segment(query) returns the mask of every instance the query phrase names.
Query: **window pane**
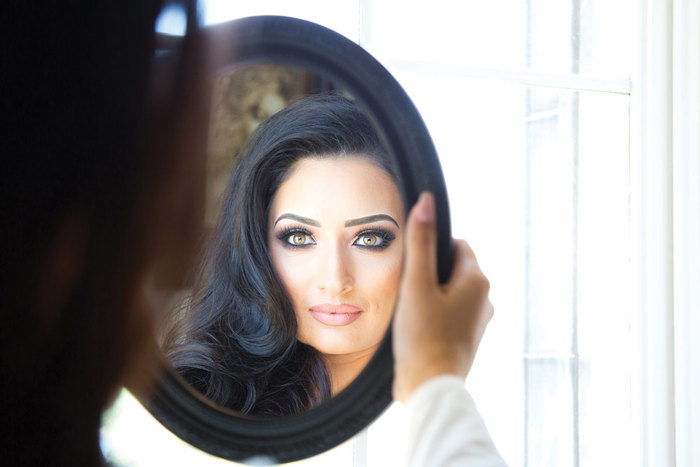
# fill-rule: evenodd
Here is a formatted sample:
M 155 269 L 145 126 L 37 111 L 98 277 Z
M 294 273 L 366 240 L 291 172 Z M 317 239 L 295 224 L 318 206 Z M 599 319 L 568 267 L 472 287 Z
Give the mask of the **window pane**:
M 529 88 L 527 92 L 527 102 L 525 118 L 526 146 L 525 150 L 526 170 L 525 211 L 526 233 L 526 307 L 525 354 L 569 354 L 572 350 L 574 328 L 573 291 L 574 230 L 575 214 L 574 197 L 575 159 L 572 115 L 575 93 L 544 88 Z M 539 103 L 533 108 L 528 104 L 533 101 Z
M 244 17 L 260 15 L 277 15 L 293 17 L 311 21 L 329 28 L 356 42 L 358 41 L 359 7 L 359 0 L 332 2 L 321 0 L 290 1 L 286 0 L 260 0 L 245 2 L 226 0 L 200 0 L 201 14 L 204 24 L 210 24 L 222 22 Z
M 580 358 L 580 424 L 581 466 L 616 465 L 637 465 L 635 457 L 639 450 L 633 446 L 634 430 L 632 425 L 630 392 L 632 363 L 630 326 L 629 211 L 629 174 L 628 141 L 620 135 L 628 134 L 628 96 L 581 92 L 580 107 L 578 178 L 579 191 L 578 212 L 578 343 Z
M 493 68 L 522 68 L 525 64 L 525 14 L 526 2 L 519 0 L 497 0 L 476 2 L 432 1 L 382 1 L 364 2 L 371 7 L 372 26 L 368 47 L 379 55 L 397 59 L 436 62 Z
M 629 199 L 628 96 L 614 93 L 582 92 L 540 87 L 529 87 L 410 72 L 399 77 L 420 110 L 435 141 L 444 171 L 450 199 L 454 236 L 468 239 L 492 284 L 491 297 L 497 311 L 484 338 L 467 385 L 474 396 L 495 441 L 509 465 L 523 465 L 525 452 L 528 465 L 577 465 L 601 465 L 614 458 L 627 458 L 635 451 L 629 398 L 631 362 L 629 351 Z
M 592 75 L 608 78 L 626 79 L 630 76 L 634 44 L 633 14 L 636 2 L 632 0 L 496 0 L 479 2 L 374 0 L 361 3 L 370 12 L 363 14 L 371 18 L 371 23 L 362 26 L 371 30 L 362 32 L 363 44 L 379 56 L 392 60 L 404 60 L 506 70 L 531 70 L 537 72 Z
M 525 458 L 522 465 L 536 467 L 557 467 L 574 466 L 575 424 L 575 410 L 573 394 L 574 389 L 572 382 L 575 370 L 573 361 L 556 358 L 525 358 L 526 396 L 527 402 L 525 423 L 526 435 L 526 445 Z
M 628 78 L 631 72 L 631 60 L 634 45 L 632 41 L 634 34 L 632 17 L 635 4 L 629 0 L 606 1 L 602 0 L 529 0 L 527 12 L 527 32 L 528 54 L 527 67 L 532 70 L 545 72 L 587 74 L 610 78 Z

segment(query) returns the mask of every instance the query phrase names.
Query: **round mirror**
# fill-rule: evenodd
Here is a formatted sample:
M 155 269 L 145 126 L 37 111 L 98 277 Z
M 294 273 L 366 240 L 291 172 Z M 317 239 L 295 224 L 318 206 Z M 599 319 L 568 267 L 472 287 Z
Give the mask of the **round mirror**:
M 389 73 L 361 47 L 328 29 L 306 21 L 282 17 L 252 17 L 208 27 L 204 32 L 218 59 L 211 118 L 207 214 L 208 233 L 200 265 L 163 335 L 163 372 L 153 397 L 143 402 L 159 421 L 182 439 L 211 454 L 236 461 L 261 456 L 283 463 L 318 454 L 352 437 L 382 413 L 391 400 L 392 362 L 389 327 L 401 271 L 403 219 L 423 189 L 435 193 L 438 222 L 438 270 L 442 281 L 450 270 L 451 240 L 446 193 L 440 166 L 430 136 L 409 98 Z

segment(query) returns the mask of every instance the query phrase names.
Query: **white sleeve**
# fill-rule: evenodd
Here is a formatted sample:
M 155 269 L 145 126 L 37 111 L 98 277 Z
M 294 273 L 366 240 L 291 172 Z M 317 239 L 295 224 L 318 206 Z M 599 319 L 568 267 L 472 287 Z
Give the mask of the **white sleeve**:
M 414 392 L 407 405 L 408 413 L 408 465 L 413 467 L 438 466 L 505 466 L 506 464 L 498 452 L 476 407 L 474 402 L 464 386 L 464 380 L 456 376 L 442 375 L 431 379 L 418 387 Z

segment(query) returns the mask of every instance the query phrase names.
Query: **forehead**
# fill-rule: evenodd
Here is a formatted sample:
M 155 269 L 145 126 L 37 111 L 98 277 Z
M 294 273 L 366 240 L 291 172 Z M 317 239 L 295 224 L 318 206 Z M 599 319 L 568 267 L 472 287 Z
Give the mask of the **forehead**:
M 272 221 L 282 213 L 294 213 L 319 220 L 338 221 L 381 213 L 391 214 L 398 222 L 403 222 L 403 209 L 399 192 L 392 178 L 383 170 L 364 157 L 344 157 L 342 158 L 305 158 L 296 163 L 285 181 L 281 184 L 273 198 L 270 208 L 270 217 Z

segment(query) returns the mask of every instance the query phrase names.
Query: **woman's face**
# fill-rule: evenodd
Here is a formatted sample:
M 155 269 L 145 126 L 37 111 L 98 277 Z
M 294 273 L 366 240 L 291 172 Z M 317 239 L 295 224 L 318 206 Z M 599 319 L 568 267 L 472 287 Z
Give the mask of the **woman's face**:
M 388 174 L 367 159 L 361 157 L 341 158 L 306 158 L 296 163 L 272 200 L 268 218 L 268 245 L 272 262 L 292 301 L 298 324 L 298 339 L 326 355 L 346 355 L 376 350 L 390 322 L 398 288 L 402 265 L 402 237 L 404 222 L 402 203 L 397 187 Z

